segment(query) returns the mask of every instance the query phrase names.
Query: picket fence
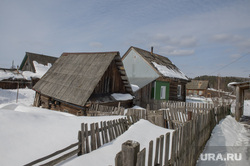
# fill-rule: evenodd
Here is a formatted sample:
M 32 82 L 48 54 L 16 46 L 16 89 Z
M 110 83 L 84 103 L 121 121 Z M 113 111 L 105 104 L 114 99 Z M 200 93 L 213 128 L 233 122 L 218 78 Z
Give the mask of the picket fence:
M 103 116 L 120 115 L 124 115 L 124 110 L 126 110 L 122 107 L 120 107 L 120 102 L 119 102 L 117 107 L 111 106 L 113 107 L 107 106 L 96 104 L 92 104 L 90 108 L 87 111 L 87 116 Z
M 129 165 L 134 166 L 146 166 L 146 150 L 147 152 L 147 165 L 150 166 L 164 166 L 172 165 L 183 166 L 181 165 L 191 166 L 196 165 L 196 162 L 200 154 L 203 150 L 206 143 L 210 136 L 213 129 L 217 123 L 227 115 L 228 106 L 215 107 L 209 106 L 205 104 L 201 107 L 203 109 L 198 109 L 197 104 L 189 106 L 196 109 L 189 109 L 189 111 L 192 115 L 188 117 L 188 115 L 182 109 L 178 110 L 177 105 L 173 106 L 177 109 L 172 109 L 172 106 L 167 106 L 170 107 L 162 110 L 166 119 L 166 122 L 170 128 L 175 129 L 172 134 L 168 133 L 157 138 L 154 144 L 153 140 L 149 142 L 149 146 L 147 149 L 145 148 L 140 151 L 138 149 L 138 143 L 130 140 L 122 145 L 122 150 L 116 155 L 115 162 L 116 166 L 125 166 Z M 172 144 L 170 144 L 170 138 L 172 138 Z M 155 143 L 155 148 L 152 147 Z M 130 150 L 130 153 L 126 152 Z
M 90 124 L 90 128 L 89 130 L 89 126 L 86 122 L 81 124 L 81 129 L 78 133 L 78 142 L 72 144 L 64 148 L 44 157 L 40 158 L 25 165 L 26 166 L 31 166 L 37 164 L 38 164 L 42 166 L 51 166 L 59 163 L 70 158 L 71 157 L 75 155 L 79 155 L 78 156 L 86 154 L 97 149 L 101 146 L 112 141 L 114 139 L 125 132 L 131 125 L 135 123 L 139 120 L 137 117 L 133 116 L 126 116 L 128 117 L 109 121 L 100 122 L 100 126 L 98 123 L 94 123 Z M 51 159 L 57 156 L 61 156 L 55 159 Z

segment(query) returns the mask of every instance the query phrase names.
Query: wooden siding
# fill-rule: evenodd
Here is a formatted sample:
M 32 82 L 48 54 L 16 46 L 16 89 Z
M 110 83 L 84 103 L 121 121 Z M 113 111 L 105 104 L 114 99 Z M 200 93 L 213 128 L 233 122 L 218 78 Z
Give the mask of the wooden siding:
M 27 80 L 14 80 L 4 79 L 6 80 L 1 80 L 0 83 L 0 88 L 5 89 L 13 89 L 24 88 L 29 87 L 31 86 L 31 82 Z
M 36 93 L 34 102 L 34 106 L 38 106 L 37 107 L 41 106 L 43 108 L 49 109 L 62 112 L 65 112 L 80 116 L 80 115 L 84 115 L 85 112 L 84 111 L 85 109 L 78 106 L 75 106 L 71 104 L 58 101 L 57 101 L 52 98 L 41 94 L 37 92 Z
M 170 82 L 169 95 L 169 100 L 172 101 L 186 101 L 186 82 L 183 82 L 179 80 L 173 80 L 169 78 L 165 78 L 161 77 L 156 80 L 161 81 Z M 154 99 L 152 99 L 152 89 L 154 86 L 154 81 L 135 92 L 135 98 L 134 102 L 136 105 L 140 105 L 142 107 L 146 108 L 147 104 L 154 103 Z M 178 97 L 177 94 L 177 89 L 178 85 L 181 85 L 181 97 Z
M 105 72 L 101 79 L 95 88 L 93 92 L 93 94 L 100 94 L 117 93 L 127 93 L 126 89 L 122 79 L 121 80 L 121 75 L 117 68 L 115 61 L 113 60 L 108 68 Z

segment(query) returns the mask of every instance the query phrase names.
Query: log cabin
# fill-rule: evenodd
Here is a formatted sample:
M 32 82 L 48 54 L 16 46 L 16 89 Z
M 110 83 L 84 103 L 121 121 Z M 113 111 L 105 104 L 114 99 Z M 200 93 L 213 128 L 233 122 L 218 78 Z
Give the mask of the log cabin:
M 166 57 L 160 55 L 153 52 L 153 47 L 151 47 L 151 51 L 148 51 L 132 46 L 127 51 L 122 58 L 129 80 L 133 87 L 137 87 L 138 90 L 135 91 L 135 97 L 134 104 L 144 107 L 152 102 L 157 101 L 186 101 L 186 85 L 188 81 L 189 83 L 189 78 L 176 66 Z
M 117 106 L 119 101 L 122 107 L 128 107 L 132 105 L 132 98 L 133 93 L 126 74 L 119 52 L 96 52 L 94 53 L 63 53 L 60 57 L 42 78 L 33 88 L 36 92 L 34 103 L 34 106 L 46 108 L 71 113 L 77 115 L 84 115 L 86 111 L 91 104 L 96 104 L 112 106 Z M 116 98 L 114 94 L 129 95 L 132 97 L 126 100 Z

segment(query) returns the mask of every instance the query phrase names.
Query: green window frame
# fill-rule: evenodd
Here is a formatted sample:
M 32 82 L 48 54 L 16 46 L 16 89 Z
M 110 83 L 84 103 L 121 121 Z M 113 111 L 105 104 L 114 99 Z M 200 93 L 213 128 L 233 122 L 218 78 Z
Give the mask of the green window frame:
M 154 88 L 152 88 L 153 92 L 154 92 L 153 97 L 156 100 L 169 100 L 169 89 L 170 85 L 169 87 L 170 83 L 169 82 L 159 81 L 155 81 L 154 86 Z

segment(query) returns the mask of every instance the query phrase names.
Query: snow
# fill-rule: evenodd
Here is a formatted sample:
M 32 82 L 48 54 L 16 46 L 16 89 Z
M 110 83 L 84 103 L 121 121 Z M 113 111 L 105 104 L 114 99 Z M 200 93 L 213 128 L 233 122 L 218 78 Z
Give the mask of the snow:
M 38 62 L 34 61 L 33 62 L 36 72 L 35 73 L 28 71 L 23 71 L 23 73 L 22 73 L 24 77 L 28 80 L 29 80 L 33 77 L 34 78 L 41 78 L 50 68 L 52 66 L 51 63 L 46 64 L 48 65 L 39 64 Z
M 172 138 L 172 134 L 173 130 L 167 129 L 154 125 L 148 121 L 141 119 L 141 120 L 133 125 L 123 134 L 113 141 L 92 152 L 88 154 L 86 154 L 76 158 L 75 159 L 65 163 L 64 165 L 69 166 L 81 165 L 83 162 L 85 165 L 98 166 L 104 166 L 115 165 L 115 157 L 117 153 L 121 151 L 121 148 L 122 144 L 128 140 L 132 140 L 140 143 L 140 150 L 144 149 L 142 148 L 147 148 L 146 153 L 146 162 L 147 164 L 148 149 L 149 143 L 152 139 L 154 142 L 154 147 L 156 138 L 160 136 L 160 135 L 164 135 L 168 132 L 170 132 L 170 138 Z
M 17 90 L 6 90 L 0 89 L 0 148 L 0 157 L 1 155 L 0 165 L 9 165 L 13 166 L 26 164 L 39 158 L 43 157 L 74 143 L 78 141 L 77 136 L 81 123 L 91 123 L 116 119 L 124 117 L 125 116 L 114 116 L 80 117 L 69 114 L 31 106 L 33 102 L 35 93 L 33 90 L 27 89 L 20 89 L 18 103 L 16 103 L 16 94 Z M 136 141 L 140 143 L 140 149 L 147 148 L 146 155 L 146 162 L 147 164 L 148 148 L 148 144 L 152 139 L 154 142 L 154 147 L 156 138 L 169 132 L 171 133 L 170 139 L 172 136 L 172 130 L 163 128 L 155 125 L 145 120 L 140 120 L 140 121 L 131 126 L 126 132 L 111 142 L 92 152 L 78 157 L 74 157 L 60 164 L 61 165 L 84 165 L 98 166 L 103 165 L 114 165 L 115 156 L 121 149 L 121 145 L 128 140 Z M 226 119 L 222 120 L 213 130 L 211 138 L 207 144 L 204 152 L 208 152 L 210 147 L 233 146 L 231 147 L 241 146 L 243 147 L 242 151 L 245 155 L 247 149 L 250 145 L 249 140 L 249 131 L 246 130 L 243 125 L 235 121 L 231 116 L 227 116 Z M 245 101 L 245 112 L 250 112 L 250 100 Z M 138 106 L 134 106 L 133 109 L 144 109 Z M 228 147 L 226 150 L 230 150 Z M 245 165 L 249 165 L 247 162 Z
M 157 69 L 160 73 L 167 77 L 174 78 L 178 78 L 186 80 L 188 80 L 188 79 L 185 75 L 185 74 L 180 71 L 178 72 L 168 68 L 166 66 L 160 65 L 155 62 L 152 62 L 153 64 Z
M 20 90 L 15 89 L 11 90 L 13 89 L 4 90 L 0 88 L 0 107 L 6 105 L 7 103 L 7 105 L 11 103 L 16 103 L 17 93 L 19 90 L 18 97 L 18 103 L 20 103 L 28 105 L 32 105 L 33 101 L 34 101 L 35 91 L 32 90 L 27 88 L 25 89 L 18 89 Z
M 135 92 L 140 89 L 138 85 L 132 84 L 130 84 L 133 92 Z
M 114 99 L 118 101 L 132 100 L 133 98 L 134 97 L 130 94 L 115 93 L 111 94 L 112 96 L 112 97 L 116 98 Z
M 18 79 L 24 79 L 24 77 L 20 74 L 15 73 L 7 70 L 3 71 L 4 70 L 0 70 L 0 81 L 6 79 L 13 79 L 11 80 Z
M 211 137 L 208 141 L 204 150 L 203 153 L 223 153 L 221 154 L 228 153 L 235 153 L 237 149 L 238 148 L 242 154 L 244 160 L 245 159 L 250 156 L 249 155 L 250 141 L 249 137 L 250 137 L 249 131 L 245 128 L 243 124 L 238 123 L 234 118 L 229 115 L 225 119 L 221 120 L 219 124 L 213 129 Z M 233 166 L 234 164 L 241 165 L 249 165 L 249 161 L 243 160 L 239 163 L 234 163 Z M 233 163 L 229 161 L 222 161 L 223 165 L 229 165 Z M 205 165 L 205 163 L 199 160 L 198 164 L 196 165 Z M 219 165 L 218 162 L 217 165 Z
M 16 103 L 16 94 L 17 90 L 6 90 L 0 89 L 0 139 L 1 137 L 0 146 L 0 157 L 1 155 L 0 165 L 9 165 L 13 166 L 18 165 L 23 165 L 61 149 L 73 143 L 77 142 L 77 138 L 78 130 L 80 130 L 80 124 L 84 122 L 89 124 L 95 122 L 106 121 L 121 118 L 125 116 L 111 116 L 89 117 L 78 117 L 71 114 L 54 111 L 31 106 L 33 102 L 35 93 L 32 89 L 19 89 L 19 96 L 18 103 Z
M 207 98 L 198 96 L 186 96 L 186 102 L 189 103 L 206 103 L 213 104 L 213 102 L 211 98 Z
M 236 82 L 231 82 L 230 84 L 229 82 L 227 86 L 233 88 L 234 88 L 236 87 L 232 85 L 238 83 Z

